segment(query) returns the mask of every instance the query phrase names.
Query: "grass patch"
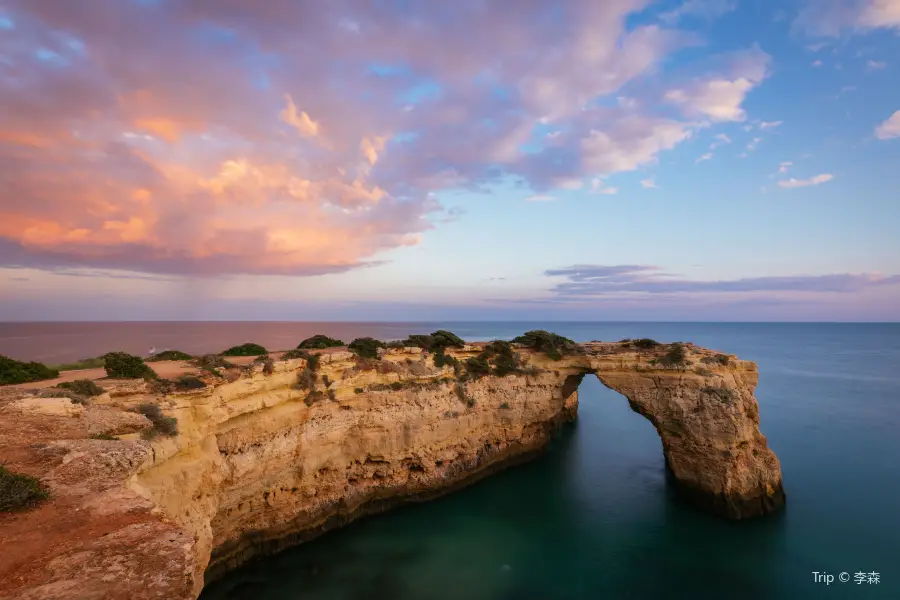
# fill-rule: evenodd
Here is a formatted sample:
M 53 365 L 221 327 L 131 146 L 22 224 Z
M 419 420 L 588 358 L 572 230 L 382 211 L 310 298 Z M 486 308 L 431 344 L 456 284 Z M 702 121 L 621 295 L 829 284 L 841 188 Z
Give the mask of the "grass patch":
M 103 356 L 105 369 L 107 374 L 110 378 L 121 379 L 135 379 L 142 378 L 150 380 L 158 378 L 157 374 L 147 365 L 144 362 L 142 358 L 122 352 L 110 352 Z
M 24 383 L 55 378 L 59 375 L 58 371 L 38 362 L 25 362 L 19 361 L 0 355 L 0 385 Z
M 157 404 L 147 403 L 143 403 L 138 406 L 138 412 L 148 418 L 154 426 L 142 432 L 143 439 L 153 439 L 159 435 L 174 436 L 178 435 L 177 419 L 173 417 L 169 417 L 164 415 L 161 408 Z
M 70 390 L 84 397 L 94 397 L 102 394 L 106 391 L 92 380 L 86 379 L 80 379 L 75 381 L 59 383 L 56 387 L 58 388 Z
M 32 507 L 49 498 L 49 494 L 39 480 L 30 476 L 9 471 L 4 467 L 0 465 L 0 512 L 12 512 Z
M 51 369 L 61 371 L 91 369 L 98 368 L 102 368 L 105 366 L 103 357 L 98 357 L 94 358 L 89 358 L 70 363 L 66 363 L 50 366 Z
M 341 347 L 345 345 L 343 341 L 323 335 L 318 334 L 302 341 L 297 347 L 297 349 L 323 349 L 333 347 Z
M 229 348 L 221 353 L 222 356 L 255 356 L 268 354 L 268 352 L 263 346 L 253 343 L 247 343 Z
M 378 358 L 378 349 L 386 347 L 384 343 L 376 339 L 368 337 L 354 339 L 348 346 L 348 348 L 359 356 L 365 358 Z
M 101 440 L 115 441 L 119 441 L 119 438 L 116 437 L 107 433 L 99 433 L 90 436 L 90 439 Z
M 566 354 L 571 354 L 575 352 L 577 347 L 575 343 L 571 340 L 553 333 L 542 330 L 533 330 L 513 339 L 512 342 L 523 345 L 536 351 L 543 352 L 553 360 L 559 360 Z
M 165 350 L 154 355 L 146 360 L 147 362 L 166 361 L 177 361 L 190 360 L 194 358 L 193 356 L 184 352 L 177 350 Z

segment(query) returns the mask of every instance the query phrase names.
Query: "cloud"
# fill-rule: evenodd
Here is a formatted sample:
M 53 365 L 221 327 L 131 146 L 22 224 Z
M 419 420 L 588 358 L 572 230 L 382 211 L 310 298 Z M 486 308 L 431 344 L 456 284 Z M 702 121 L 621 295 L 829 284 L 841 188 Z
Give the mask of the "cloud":
M 888 119 L 877 127 L 875 131 L 875 135 L 878 139 L 883 140 L 900 137 L 900 109 L 891 115 Z
M 695 164 L 712 159 L 714 154 L 710 152 L 702 155 L 695 160 Z
M 675 9 L 660 14 L 659 19 L 665 23 L 671 25 L 683 19 L 690 18 L 697 18 L 711 20 L 733 11 L 737 8 L 737 0 L 687 0 Z
M 39 268 L 90 268 L 176 275 L 268 274 L 305 275 L 340 272 L 377 264 L 385 251 L 416 244 L 436 224 L 453 219 L 429 193 L 451 189 L 488 189 L 514 178 L 541 195 L 557 187 L 645 167 L 692 136 L 708 120 L 741 120 L 744 95 L 765 79 L 768 56 L 757 48 L 721 57 L 721 63 L 672 93 L 681 116 L 663 116 L 655 107 L 658 93 L 631 85 L 654 79 L 653 90 L 664 88 L 660 66 L 673 52 L 700 43 L 692 32 L 629 20 L 646 7 L 645 0 L 573 0 L 559 13 L 540 2 L 525 2 L 512 13 L 494 2 L 460 0 L 450 20 L 436 3 L 395 4 L 273 2 L 263 10 L 251 2 L 111 2 L 76 12 L 65 3 L 10 0 L 6 10 L 16 26 L 0 36 L 0 53 L 13 76 L 0 78 L 0 178 L 9 194 L 0 206 L 0 266 L 28 265 Z M 720 14 L 724 7 L 688 2 L 679 9 L 684 17 Z M 614 194 L 617 188 L 602 187 L 592 193 Z
M 868 60 L 866 64 L 867 69 L 872 70 L 880 70 L 886 68 L 887 64 L 886 62 L 882 61 Z
M 756 137 L 758 138 L 754 138 L 747 144 L 746 149 L 749 151 L 754 151 L 762 140 L 762 138 Z
M 567 281 L 556 284 L 551 290 L 557 297 L 570 298 L 608 296 L 639 293 L 655 294 L 766 292 L 853 293 L 872 287 L 900 285 L 900 275 L 884 276 L 876 274 L 845 274 L 760 277 L 710 281 L 683 279 L 663 272 L 659 267 L 642 265 L 576 265 L 569 267 L 544 271 L 547 277 L 564 277 Z
M 793 166 L 793 162 L 788 161 L 780 163 L 778 171 L 780 173 L 787 173 L 790 167 Z
M 830 174 L 820 174 L 807 179 L 798 179 L 792 178 L 785 180 L 778 181 L 778 186 L 787 189 L 788 189 L 818 185 L 829 182 L 834 179 L 834 175 Z
M 779 121 L 767 122 L 763 121 L 759 123 L 759 128 L 762 130 L 771 129 L 776 128 L 783 124 L 783 121 Z
M 523 199 L 528 202 L 540 202 L 553 201 L 556 199 L 554 196 L 546 195 L 533 195 Z
M 889 28 L 900 29 L 900 0 L 806 0 L 806 5 L 799 13 L 792 26 L 793 29 L 812 36 L 837 37 L 846 32 L 855 33 L 863 33 L 874 29 Z
M 599 178 L 594 178 L 591 183 L 591 187 L 589 191 L 590 194 L 609 195 L 613 195 L 618 194 L 619 188 L 611 187 L 606 187 L 603 181 Z
M 816 60 L 811 63 L 811 66 L 817 68 L 822 66 L 823 64 L 824 63 L 820 60 Z
M 654 179 L 650 178 L 651 179 L 645 179 L 640 182 L 641 186 L 646 189 L 657 189 L 659 186 L 655 183 Z
M 768 67 L 771 57 L 756 46 L 753 49 L 735 54 L 727 76 L 713 75 L 694 79 L 689 85 L 668 90 L 663 97 L 667 102 L 680 106 L 687 116 L 707 118 L 716 122 L 737 121 L 744 121 L 747 117 L 742 105 L 748 93 L 768 76 Z
M 709 149 L 713 150 L 718 147 L 728 144 L 732 143 L 732 140 L 725 134 L 721 133 L 714 136 L 714 142 L 710 145 Z

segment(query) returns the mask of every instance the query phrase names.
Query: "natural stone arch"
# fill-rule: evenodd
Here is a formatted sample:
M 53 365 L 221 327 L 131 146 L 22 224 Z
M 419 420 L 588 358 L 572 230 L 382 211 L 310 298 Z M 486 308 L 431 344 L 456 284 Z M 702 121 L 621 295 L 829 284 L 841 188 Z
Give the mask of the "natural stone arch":
M 754 393 L 758 380 L 755 363 L 732 359 L 729 369 L 690 371 L 683 368 L 662 368 L 638 363 L 625 366 L 621 363 L 588 355 L 571 360 L 560 391 L 569 413 L 577 411 L 578 388 L 585 375 L 592 374 L 606 387 L 624 396 L 632 410 L 648 419 L 661 439 L 666 466 L 681 490 L 695 503 L 706 510 L 731 519 L 740 519 L 775 512 L 785 504 L 780 464 L 759 430 L 759 408 Z

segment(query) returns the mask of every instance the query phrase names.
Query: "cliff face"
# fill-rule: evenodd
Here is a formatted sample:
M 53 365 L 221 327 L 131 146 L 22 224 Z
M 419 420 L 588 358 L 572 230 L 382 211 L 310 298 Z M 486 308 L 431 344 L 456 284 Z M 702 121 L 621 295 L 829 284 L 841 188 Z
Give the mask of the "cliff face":
M 0 534 L 26 549 L 0 566 L 0 596 L 23 598 L 194 598 L 204 582 L 256 555 L 273 552 L 370 513 L 407 501 L 429 499 L 542 451 L 560 424 L 576 416 L 578 382 L 589 373 L 626 397 L 631 406 L 654 424 L 662 439 L 667 462 L 677 480 L 702 506 L 733 519 L 768 513 L 784 504 L 779 463 L 759 431 L 755 364 L 730 358 L 725 365 L 710 352 L 687 345 L 688 369 L 652 364 L 658 353 L 630 350 L 618 344 L 582 344 L 582 352 L 554 362 L 542 354 L 517 349 L 528 364 L 523 372 L 459 382 L 451 366 L 435 367 L 433 357 L 416 348 L 390 350 L 378 360 L 362 360 L 347 351 L 322 351 L 316 371 L 317 391 L 298 385 L 298 373 L 307 373 L 305 358 L 255 365 L 231 382 L 217 380 L 203 390 L 154 397 L 164 411 L 178 419 L 179 435 L 144 441 L 136 434 L 122 435 L 123 441 L 78 439 L 102 421 L 110 432 L 135 430 L 135 414 L 122 411 L 153 396 L 142 382 L 121 382 L 79 414 L 39 414 L 19 400 L 0 406 L 0 429 L 13 418 L 19 420 L 17 441 L 0 444 L 0 460 L 40 476 L 52 488 L 54 500 L 35 510 L 2 518 Z M 451 353 L 460 358 L 477 355 L 482 347 L 474 344 Z M 40 540 L 29 527 L 42 527 Z

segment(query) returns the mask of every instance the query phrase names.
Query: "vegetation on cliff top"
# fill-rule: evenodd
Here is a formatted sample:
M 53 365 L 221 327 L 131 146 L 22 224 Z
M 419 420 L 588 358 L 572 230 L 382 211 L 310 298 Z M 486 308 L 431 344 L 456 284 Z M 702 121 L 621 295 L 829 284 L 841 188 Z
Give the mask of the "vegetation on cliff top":
M 175 436 L 178 434 L 177 419 L 173 417 L 168 417 L 164 415 L 161 409 L 158 405 L 150 403 L 143 403 L 138 406 L 138 412 L 142 414 L 151 421 L 152 426 L 142 432 L 143 439 L 151 439 L 156 437 L 161 434 L 169 436 Z
M 341 347 L 345 345 L 343 341 L 320 334 L 318 334 L 302 341 L 297 347 L 298 350 L 307 349 L 323 349 L 333 347 Z
M 560 335 L 542 330 L 533 330 L 526 333 L 513 339 L 512 342 L 523 345 L 537 351 L 544 353 L 553 360 L 560 360 L 564 355 L 573 353 L 577 348 L 575 342 Z
M 348 348 L 359 356 L 365 358 L 378 358 L 378 349 L 386 347 L 384 343 L 376 339 L 369 337 L 361 337 L 353 340 L 348 346 Z
M 11 472 L 0 464 L 0 512 L 10 512 L 32 507 L 49 497 L 49 493 L 36 478 L 27 475 Z
M 640 349 L 651 349 L 656 347 L 661 344 L 655 340 L 648 338 L 642 338 L 640 339 L 636 339 L 631 342 L 634 347 Z
M 165 350 L 154 355 L 146 360 L 149 362 L 164 361 L 177 361 L 190 360 L 194 358 L 193 356 L 184 352 L 177 350 Z
M 255 356 L 269 353 L 268 352 L 265 347 L 254 343 L 247 343 L 229 348 L 220 354 L 224 356 Z
M 104 361 L 103 357 L 96 357 L 84 359 L 71 363 L 65 363 L 53 365 L 49 365 L 51 369 L 61 371 L 79 370 L 99 368 L 104 368 Z
M 150 379 L 158 379 L 157 374 L 149 366 L 145 364 L 142 358 L 122 352 L 110 352 L 103 356 L 104 364 L 107 375 L 111 378 L 124 379 L 135 379 L 139 378 Z
M 227 369 L 234 368 L 235 365 L 218 355 L 212 354 L 208 354 L 194 359 L 193 364 L 199 368 L 215 375 L 220 376 L 219 369 Z
M 59 383 L 56 387 L 73 391 L 75 393 L 85 397 L 91 397 L 103 394 L 106 391 L 92 380 L 86 379 L 80 379 L 75 381 Z
M 19 361 L 0 355 L 0 385 L 24 383 L 55 378 L 59 375 L 58 371 L 38 362 L 25 362 Z

